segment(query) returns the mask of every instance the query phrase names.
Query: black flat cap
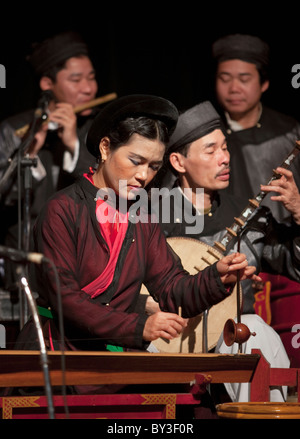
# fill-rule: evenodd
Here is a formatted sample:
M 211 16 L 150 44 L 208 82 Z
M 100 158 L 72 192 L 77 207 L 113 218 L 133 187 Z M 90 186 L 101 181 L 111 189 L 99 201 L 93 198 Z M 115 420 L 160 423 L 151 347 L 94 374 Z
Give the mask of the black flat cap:
M 213 106 L 209 101 L 205 101 L 189 109 L 180 115 L 177 124 L 176 128 L 170 139 L 168 146 L 168 153 L 177 151 L 182 147 L 208 134 L 216 129 L 221 129 L 221 121 L 219 115 Z
M 219 62 L 231 59 L 238 59 L 255 64 L 259 63 L 267 67 L 269 63 L 269 48 L 268 44 L 256 36 L 241 34 L 233 34 L 222 37 L 215 42 L 212 47 L 212 55 L 215 60 Z
M 178 118 L 178 110 L 172 102 L 161 97 L 150 95 L 129 95 L 127 96 L 121 97 L 108 104 L 95 118 L 89 130 L 87 137 L 87 147 L 90 153 L 96 157 L 99 157 L 99 145 L 102 138 L 108 135 L 112 128 L 119 122 L 128 117 L 138 117 L 142 116 L 163 121 L 166 125 L 170 135 L 174 132 Z
M 41 43 L 35 44 L 31 55 L 27 58 L 34 70 L 36 74 L 41 76 L 51 68 L 69 59 L 69 58 L 81 55 L 89 56 L 88 50 L 87 46 L 78 33 L 70 31 L 71 32 L 64 32 L 57 34 L 52 37 L 48 38 Z

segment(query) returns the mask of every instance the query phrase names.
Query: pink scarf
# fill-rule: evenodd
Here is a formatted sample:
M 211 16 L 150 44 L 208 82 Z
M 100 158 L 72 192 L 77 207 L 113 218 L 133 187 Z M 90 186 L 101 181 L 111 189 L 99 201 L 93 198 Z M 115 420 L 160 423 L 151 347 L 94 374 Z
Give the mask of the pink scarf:
M 101 275 L 83 288 L 82 289 L 93 298 L 96 297 L 105 291 L 112 282 L 116 265 L 123 242 L 127 231 L 128 223 L 128 212 L 122 213 L 101 199 L 97 199 L 96 206 L 96 214 L 99 224 L 101 233 L 109 247 L 110 255 L 108 263 Z M 85 174 L 84 176 L 93 184 L 92 174 Z M 106 222 L 101 221 L 101 215 L 105 215 Z

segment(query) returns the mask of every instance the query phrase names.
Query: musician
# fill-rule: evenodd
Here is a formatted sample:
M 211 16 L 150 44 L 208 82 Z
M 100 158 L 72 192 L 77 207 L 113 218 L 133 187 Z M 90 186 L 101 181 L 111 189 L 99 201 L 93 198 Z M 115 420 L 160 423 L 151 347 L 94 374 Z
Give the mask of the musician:
M 272 53 L 268 44 L 256 36 L 240 34 L 224 36 L 215 41 L 212 47 L 212 55 L 215 66 L 215 93 L 217 104 L 217 109 L 221 116 L 223 125 L 227 135 L 228 148 L 231 155 L 231 173 L 230 184 L 226 190 L 235 196 L 242 197 L 245 203 L 259 192 L 259 184 L 268 182 L 273 170 L 282 162 L 292 149 L 294 142 L 300 139 L 300 126 L 299 121 L 293 118 L 265 105 L 264 100 L 270 85 L 270 62 Z M 299 295 L 300 291 L 300 284 L 282 275 L 267 273 L 262 273 L 262 277 L 271 284 L 271 297 L 284 297 L 292 292 Z M 269 207 L 274 217 L 279 221 L 291 221 L 290 215 L 282 203 L 274 203 L 270 197 L 266 197 L 261 204 Z M 293 161 L 291 168 L 296 184 L 300 189 L 300 159 Z M 286 328 L 291 313 L 289 309 L 278 319 L 277 323 L 285 323 Z M 298 361 L 295 351 L 293 357 L 296 367 Z M 285 345 L 288 351 L 292 350 L 288 341 Z
M 197 314 L 210 305 L 228 296 L 232 282 L 236 280 L 236 270 L 241 266 L 243 278 L 252 276 L 254 268 L 247 265 L 244 254 L 232 254 L 195 276 L 188 275 L 167 245 L 159 225 L 143 207 L 136 208 L 137 196 L 147 195 L 145 190 L 161 166 L 169 136 L 175 128 L 178 116 L 177 108 L 167 100 L 156 96 L 133 95 L 120 98 L 109 104 L 96 117 L 88 133 L 87 144 L 89 150 L 100 162 L 95 172 L 86 174 L 77 182 L 53 196 L 47 203 L 38 218 L 34 231 L 36 250 L 55 263 L 60 283 L 59 293 L 53 269 L 46 263 L 39 266 L 40 285 L 38 302 L 46 344 L 49 349 L 60 349 L 60 340 L 58 318 L 59 308 L 58 293 L 62 300 L 66 349 L 99 350 L 110 349 L 110 345 L 144 350 L 150 342 L 160 337 L 171 339 L 179 335 L 186 324 L 186 317 Z M 134 312 L 142 283 L 146 284 L 163 311 L 150 316 Z M 17 343 L 17 348 L 37 349 L 36 331 L 31 319 L 23 329 Z M 182 306 L 182 318 L 178 313 Z
M 87 150 L 85 146 L 86 133 L 95 115 L 95 110 L 88 109 L 78 114 L 74 114 L 73 107 L 89 102 L 95 98 L 98 88 L 94 69 L 87 46 L 80 36 L 72 32 L 65 32 L 51 37 L 36 45 L 28 59 L 38 82 L 41 93 L 41 102 L 45 96 L 45 92 L 51 92 L 51 100 L 45 109 L 48 114 L 47 123 L 41 125 L 28 149 L 29 158 L 37 158 L 37 166 L 31 166 L 32 180 L 32 194 L 30 202 L 30 212 L 32 223 L 47 199 L 56 191 L 71 184 L 78 176 L 95 164 L 95 159 Z M 7 161 L 20 146 L 22 141 L 15 131 L 34 121 L 35 108 L 13 116 L 0 123 L 0 179 L 7 166 Z M 16 181 L 16 173 L 14 177 L 4 192 L 0 194 L 2 226 L 1 231 L 1 243 L 13 248 L 18 248 L 18 220 L 17 209 L 18 187 Z M 11 279 L 7 269 L 5 280 L 7 289 L 11 290 Z
M 224 131 L 227 135 L 228 148 L 231 156 L 231 174 L 230 183 L 226 191 L 244 199 L 244 203 L 259 192 L 261 182 L 267 182 L 272 172 L 284 159 L 291 150 L 295 141 L 300 139 L 300 125 L 298 121 L 267 106 L 263 103 L 263 99 L 270 86 L 270 46 L 255 35 L 234 34 L 222 37 L 215 41 L 212 47 L 212 56 L 215 67 L 215 86 L 216 108 L 221 117 Z M 275 218 L 280 222 L 290 216 L 281 203 L 273 203 L 268 196 L 262 203 L 270 208 Z M 295 161 L 291 167 L 298 189 L 300 186 L 300 161 Z
M 168 168 L 167 172 L 172 172 L 177 178 L 174 188 L 163 197 L 155 208 L 160 218 L 161 226 L 166 237 L 183 236 L 197 239 L 211 246 L 220 241 L 227 232 L 225 227 L 230 227 L 247 206 L 236 197 L 225 192 L 231 177 L 230 158 L 226 138 L 222 130 L 220 117 L 210 102 L 206 101 L 188 110 L 179 116 L 177 127 L 170 140 L 167 153 L 169 159 L 167 163 Z M 261 187 L 266 192 L 275 192 L 274 199 L 280 201 L 293 217 L 293 223 L 289 226 L 276 221 L 267 207 L 259 207 L 241 234 L 241 249 L 247 256 L 248 262 L 257 267 L 257 272 L 263 270 L 273 273 L 282 273 L 298 281 L 300 276 L 300 196 L 290 170 L 278 168 L 277 172 L 281 175 L 280 179 Z M 253 282 L 245 280 L 242 284 L 243 296 L 242 319 L 256 335 L 243 344 L 243 351 L 250 353 L 253 347 L 259 348 L 273 367 L 289 367 L 289 361 L 279 336 L 259 316 L 254 314 L 254 297 Z M 248 384 L 237 385 L 227 387 L 233 400 L 248 401 Z M 228 348 L 221 339 L 218 348 L 219 352 L 236 352 L 238 344 Z M 163 206 L 170 206 L 170 221 L 165 222 L 162 217 Z M 234 237 L 226 249 L 225 254 L 237 248 L 238 237 Z M 283 400 L 280 392 L 274 390 L 270 393 L 272 400 Z M 203 217 L 203 228 L 195 227 L 197 217 Z M 196 196 L 199 188 L 204 188 L 203 196 Z M 161 171 L 157 180 L 161 180 L 164 172 Z M 190 187 L 192 192 L 187 191 Z

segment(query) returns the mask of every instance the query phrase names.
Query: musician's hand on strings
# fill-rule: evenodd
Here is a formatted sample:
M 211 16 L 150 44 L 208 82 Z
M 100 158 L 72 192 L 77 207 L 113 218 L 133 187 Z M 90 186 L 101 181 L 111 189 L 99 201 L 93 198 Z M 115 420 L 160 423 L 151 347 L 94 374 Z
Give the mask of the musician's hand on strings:
M 188 320 L 189 319 L 185 319 L 174 313 L 162 312 L 160 311 L 153 314 L 147 319 L 144 327 L 143 336 L 144 340 L 149 341 L 153 341 L 161 337 L 166 339 L 171 340 L 175 338 L 180 335 L 182 331 L 186 328 Z
M 76 143 L 78 138 L 77 135 L 77 119 L 72 105 L 67 103 L 56 103 L 56 107 L 54 111 L 51 112 L 48 119 L 58 124 L 59 126 L 58 130 L 58 134 L 64 144 L 68 150 L 72 153 L 74 153 Z
M 236 283 L 237 279 L 237 274 L 239 271 L 240 280 L 249 279 L 256 281 L 260 281 L 262 280 L 259 276 L 255 275 L 256 267 L 252 266 L 249 266 L 245 254 L 241 253 L 233 253 L 224 257 L 217 262 L 216 265 L 218 271 L 222 282 L 225 284 L 232 284 Z
M 273 201 L 277 201 L 281 202 L 284 206 L 293 216 L 295 222 L 300 225 L 300 194 L 291 171 L 284 168 L 278 167 L 275 172 L 281 175 L 281 178 L 271 181 L 269 185 L 261 185 L 261 190 L 265 192 L 276 192 L 278 195 L 273 195 L 269 198 Z

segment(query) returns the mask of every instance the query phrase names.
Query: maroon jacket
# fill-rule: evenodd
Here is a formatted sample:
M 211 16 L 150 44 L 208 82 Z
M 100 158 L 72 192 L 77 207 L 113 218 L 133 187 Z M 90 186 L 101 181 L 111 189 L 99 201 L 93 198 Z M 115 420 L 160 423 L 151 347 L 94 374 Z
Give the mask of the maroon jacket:
M 59 192 L 49 201 L 39 217 L 34 229 L 36 251 L 43 253 L 45 257 L 53 261 L 58 270 L 63 309 L 64 324 L 68 347 L 72 349 L 102 350 L 106 343 L 137 349 L 144 349 L 146 344 L 142 337 L 144 325 L 148 316 L 135 312 L 142 282 L 159 303 L 162 310 L 176 313 L 181 305 L 183 317 L 190 317 L 201 313 L 208 307 L 219 302 L 227 296 L 228 292 L 221 282 L 215 266 L 211 266 L 193 277 L 187 273 L 168 245 L 158 223 L 129 222 L 125 239 L 120 253 L 112 283 L 105 292 L 93 299 L 81 289 L 99 276 L 104 269 L 109 258 L 109 250 L 100 232 L 95 212 L 97 189 L 83 176 L 78 182 Z M 51 265 L 44 262 L 40 267 L 39 280 L 39 305 L 46 308 L 51 307 L 53 319 L 43 319 L 44 328 L 51 326 L 52 339 L 58 337 L 57 317 L 58 313 L 57 288 Z M 50 335 L 45 333 L 45 339 Z

